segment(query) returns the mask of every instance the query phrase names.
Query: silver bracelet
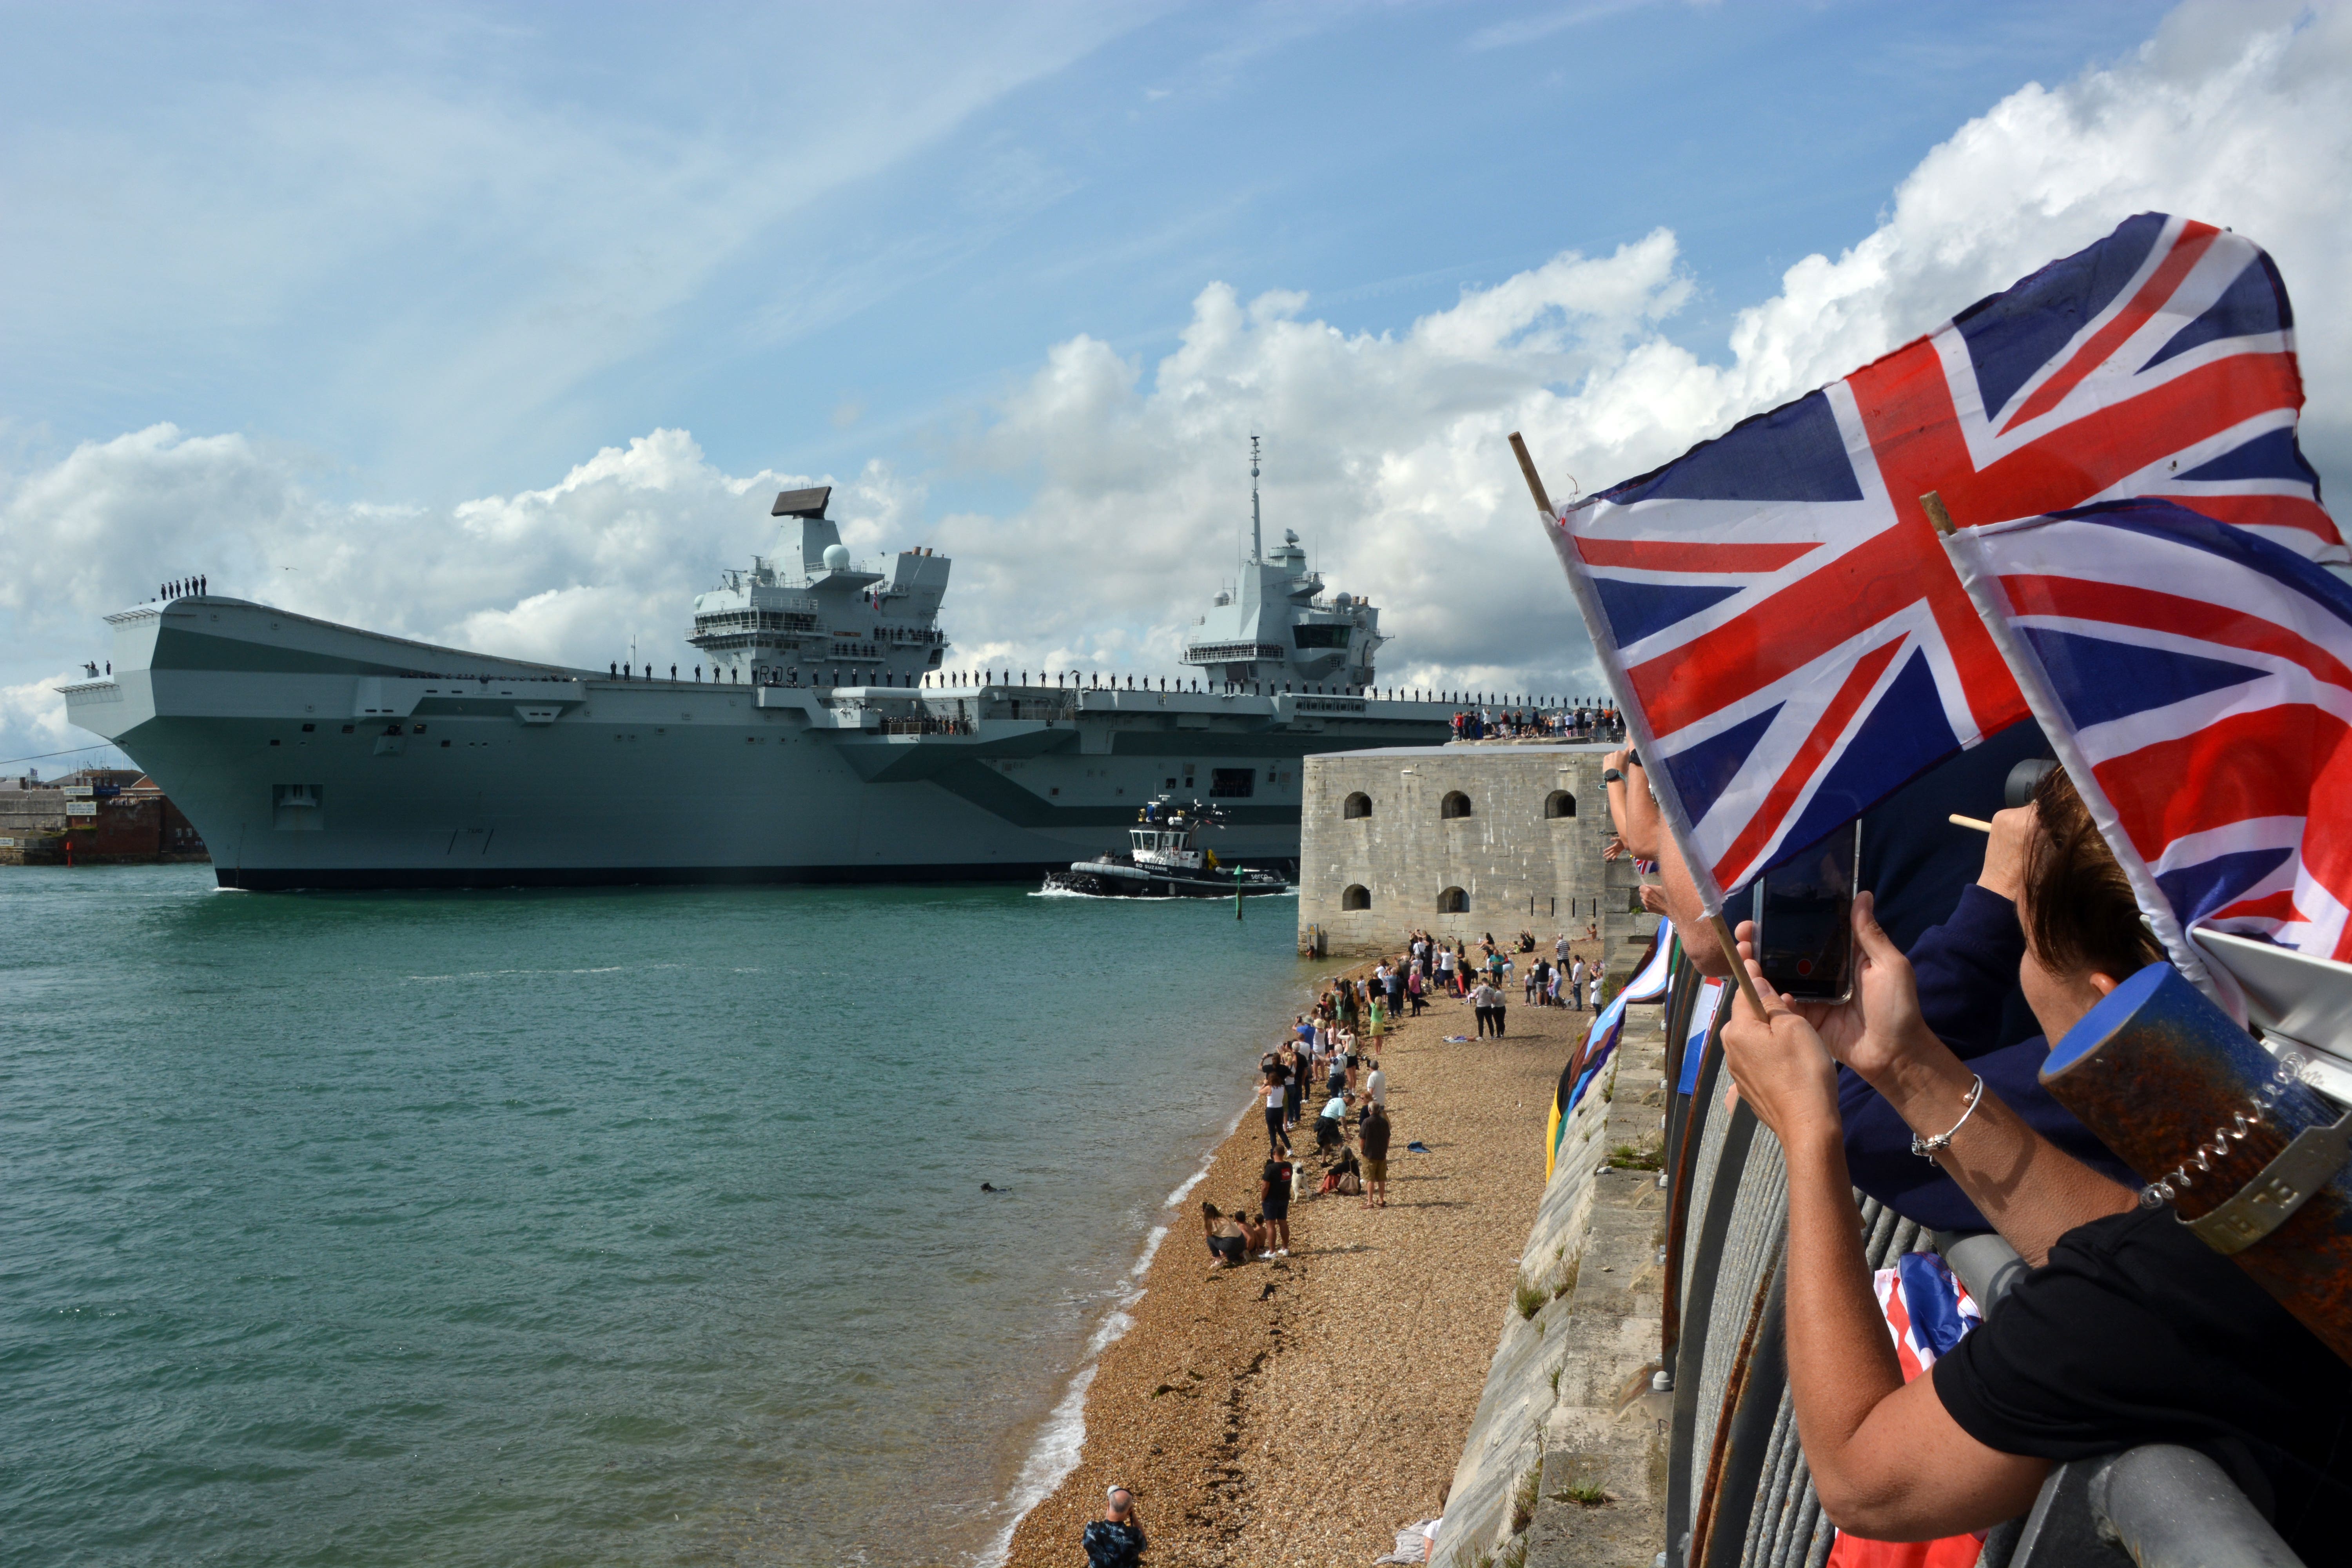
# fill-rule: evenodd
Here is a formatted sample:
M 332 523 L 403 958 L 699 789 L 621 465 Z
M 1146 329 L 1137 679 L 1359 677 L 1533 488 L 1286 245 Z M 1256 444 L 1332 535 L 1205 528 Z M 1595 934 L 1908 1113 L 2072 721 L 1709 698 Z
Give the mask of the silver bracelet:
M 1981 1077 L 1972 1075 L 1972 1085 L 1962 1115 L 1950 1129 L 1941 1134 L 1924 1138 L 1915 1133 L 1910 1145 L 1911 1153 L 1932 1161 L 1935 1154 L 1949 1146 L 1954 1137 L 1965 1124 L 1977 1108 L 1983 1093 L 1984 1084 Z

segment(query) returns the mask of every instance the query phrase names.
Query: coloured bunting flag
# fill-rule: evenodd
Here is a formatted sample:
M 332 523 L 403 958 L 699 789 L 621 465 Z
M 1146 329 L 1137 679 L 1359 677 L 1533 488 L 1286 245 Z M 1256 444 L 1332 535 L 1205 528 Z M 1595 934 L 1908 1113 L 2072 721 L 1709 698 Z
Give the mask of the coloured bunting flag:
M 1662 917 L 1642 963 L 1623 988 L 1597 1014 L 1580 1049 L 1564 1068 L 1559 1080 L 1547 1124 L 1547 1181 L 1550 1175 L 1567 1121 L 1616 1047 L 1622 1036 L 1628 1005 L 1654 1004 L 1665 998 L 1676 947 L 1672 921 Z
M 1644 956 L 1621 994 L 1622 1001 L 1637 1005 L 1654 1004 L 1664 998 L 1671 977 L 1674 958 L 1676 952 L 1675 931 L 1671 920 L 1661 917 Z
M 2211 981 L 2184 934 L 2200 924 L 2343 962 L 2352 952 L 2352 586 L 2270 540 L 2222 525 L 2163 500 L 2105 504 L 1957 533 L 1946 542 L 1954 563 L 2176 964 L 2193 979 Z
M 1940 550 L 1920 498 L 1933 491 L 1962 529 L 2114 499 L 2158 494 L 2311 561 L 2343 562 L 2347 554 L 2295 441 L 2303 395 L 2285 290 L 2269 258 L 2249 240 L 2199 222 L 2146 214 L 1844 379 L 1739 425 L 1667 466 L 1563 510 L 1551 535 L 1707 907 L 1785 856 L 1820 839 L 1944 757 L 2026 717 L 2026 703 Z
M 1696 1092 L 1706 1046 L 1724 1016 L 1726 1005 L 1734 990 L 1729 979 L 1703 978 L 1690 1015 L 1683 1052 L 1677 1091 L 1685 1097 Z

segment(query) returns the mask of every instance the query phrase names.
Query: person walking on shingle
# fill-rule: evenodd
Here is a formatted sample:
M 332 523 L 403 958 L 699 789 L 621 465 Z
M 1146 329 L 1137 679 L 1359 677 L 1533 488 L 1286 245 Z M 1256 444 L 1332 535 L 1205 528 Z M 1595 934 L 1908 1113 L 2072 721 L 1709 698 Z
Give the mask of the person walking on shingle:
M 1104 1518 L 1089 1522 L 1081 1538 L 1089 1568 L 1138 1568 L 1148 1542 L 1135 1513 L 1132 1496 L 1127 1488 L 1114 1486 L 1108 1489 Z

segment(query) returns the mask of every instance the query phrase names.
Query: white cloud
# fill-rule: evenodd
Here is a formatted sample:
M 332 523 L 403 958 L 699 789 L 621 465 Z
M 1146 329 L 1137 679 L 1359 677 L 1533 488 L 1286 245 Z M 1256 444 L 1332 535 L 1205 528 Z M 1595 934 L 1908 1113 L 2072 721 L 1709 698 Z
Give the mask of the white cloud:
M 309 492 L 286 460 L 239 436 L 194 437 L 163 425 L 76 449 L 57 464 L 0 486 L 0 531 L 17 557 L 17 570 L 0 581 L 9 646 L 43 668 L 60 656 L 103 660 L 110 654 L 100 616 L 152 595 L 160 580 L 205 572 L 211 589 L 405 637 L 591 668 L 626 658 L 634 637 L 643 659 L 692 658 L 680 640 L 695 594 L 711 585 L 718 569 L 769 549 L 779 530 L 766 516 L 772 491 L 824 479 L 764 471 L 741 478 L 716 470 L 687 434 L 665 429 L 595 454 L 550 488 L 438 509 L 334 505 Z M 877 464 L 837 488 L 834 511 L 852 549 L 869 552 L 899 537 L 921 497 Z M 51 681 L 26 681 L 0 706 L 0 757 L 55 750 L 65 721 Z
M 1465 48 L 1475 52 L 1530 43 L 1568 29 L 1605 19 L 1651 4 L 1653 0 L 1591 0 L 1587 3 L 1570 5 L 1555 11 L 1485 26 L 1473 33 L 1465 42 Z
M 27 759 L 0 769 L 10 778 L 32 772 L 51 778 L 82 765 L 107 765 L 118 760 L 112 749 L 68 722 L 63 701 L 56 696 L 57 686 L 86 678 L 84 670 L 79 668 L 16 684 L 0 684 L 0 741 L 5 741 L 5 757 Z
M 2178 211 L 2241 229 L 2273 250 L 2295 297 L 2308 396 L 2305 445 L 2326 474 L 2352 469 L 2352 11 L 2273 16 L 2242 5 L 2177 12 L 2133 58 L 2056 88 L 2021 89 L 1935 149 L 1902 184 L 1877 229 L 1835 258 L 1815 255 L 1787 269 L 1779 294 L 1740 313 L 1719 361 L 1702 360 L 1663 331 L 1695 286 L 1664 231 L 1600 258 L 1567 253 L 1389 333 L 1344 332 L 1314 319 L 1303 295 L 1203 288 L 1178 346 L 1149 366 L 1087 335 L 1062 342 L 963 438 L 936 485 L 978 478 L 1027 489 L 1018 507 L 926 520 L 924 489 L 877 462 L 837 492 L 854 549 L 932 542 L 959 559 L 946 618 L 960 663 L 1171 672 L 1183 626 L 1233 569 L 1248 526 L 1247 436 L 1266 437 L 1265 521 L 1305 536 L 1333 587 L 1369 595 L 1394 637 L 1381 669 L 1398 683 L 1549 691 L 1590 689 L 1589 654 L 1503 438 L 1523 429 L 1556 488 L 1591 489 L 1653 467 L 1746 415 L 1836 377 L 2142 209 Z M 33 677 L 67 660 L 104 656 L 98 616 L 150 591 L 156 578 L 203 569 L 220 588 L 404 635 L 590 666 L 622 657 L 633 632 L 647 658 L 677 658 L 688 602 L 719 568 L 767 547 L 766 494 L 801 477 L 718 471 L 684 432 L 663 430 L 595 455 L 550 488 L 443 509 L 331 505 L 306 489 L 289 458 L 241 436 L 195 437 L 162 426 L 79 447 L 57 463 L 0 480 L 0 522 L 14 570 L 0 581 L 0 612 L 10 622 L 0 756 L 46 750 L 59 721 Z

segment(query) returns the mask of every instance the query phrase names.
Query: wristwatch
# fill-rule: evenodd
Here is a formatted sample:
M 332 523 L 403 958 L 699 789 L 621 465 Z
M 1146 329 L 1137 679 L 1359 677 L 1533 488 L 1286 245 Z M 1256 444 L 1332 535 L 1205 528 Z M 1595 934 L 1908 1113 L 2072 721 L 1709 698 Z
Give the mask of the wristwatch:
M 1612 767 L 1604 770 L 1602 776 L 1603 784 L 1623 783 L 1624 774 L 1617 769 Z

